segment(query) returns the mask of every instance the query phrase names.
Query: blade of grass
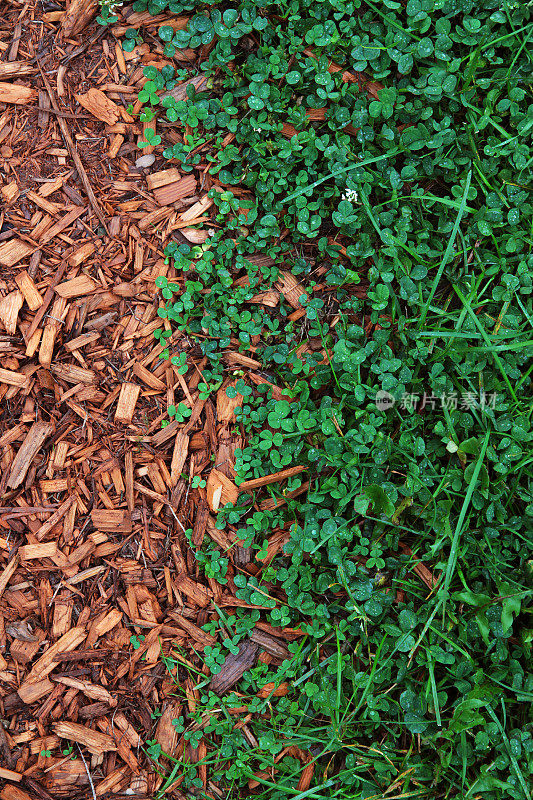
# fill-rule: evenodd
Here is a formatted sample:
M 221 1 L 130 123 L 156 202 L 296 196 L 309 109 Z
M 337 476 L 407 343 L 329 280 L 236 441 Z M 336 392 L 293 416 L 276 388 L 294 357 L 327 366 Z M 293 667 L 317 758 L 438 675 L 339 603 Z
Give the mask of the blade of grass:
M 490 435 L 490 428 L 486 434 L 470 480 L 463 504 L 457 522 L 454 534 L 446 568 L 444 582 L 439 592 L 444 603 L 448 595 L 449 588 L 455 569 L 459 553 L 459 544 L 464 522 L 466 517 L 485 455 L 488 446 Z
M 380 7 L 373 4 L 370 0 L 366 0 L 366 5 L 373 9 L 375 13 L 376 13 L 385 20 L 387 24 L 395 28 L 400 31 L 404 34 L 420 42 L 420 37 L 416 36 L 412 31 L 407 29 L 403 27 L 393 18 L 383 12 Z
M 354 711 L 355 714 L 361 708 L 372 685 L 378 664 L 379 656 L 387 638 L 386 633 L 381 640 L 377 648 L 372 664 L 371 670 L 361 697 Z
M 339 727 L 340 721 L 340 712 L 342 700 L 342 682 L 343 660 L 339 637 L 339 632 L 337 628 L 336 633 L 337 655 L 337 671 L 336 678 L 337 682 L 336 691 L 336 699 L 335 714 L 337 727 Z
M 519 401 L 507 375 L 506 371 L 500 358 L 497 354 L 496 348 L 484 328 L 477 316 L 472 309 L 470 303 L 464 296 L 459 288 L 454 284 L 452 284 L 454 290 L 463 304 L 466 308 L 468 314 L 478 329 L 489 348 L 514 401 L 518 404 Z
M 400 147 L 396 149 L 380 156 L 354 163 L 340 169 L 331 173 L 307 186 L 301 188 L 291 195 L 285 198 L 285 202 L 291 201 L 325 182 L 331 178 L 358 168 L 366 166 L 370 164 L 379 162 L 397 155 L 400 151 Z
M 467 198 L 472 176 L 472 170 L 470 169 L 467 176 L 463 193 L 459 209 L 448 244 L 434 279 L 430 294 L 423 308 L 418 327 L 420 329 L 424 326 L 425 320 L 432 300 L 434 296 L 446 265 L 453 249 L 458 229 L 465 210 Z
M 500 732 L 512 765 L 519 782 L 524 795 L 525 800 L 531 800 L 531 795 L 524 778 L 523 774 L 510 746 L 510 742 L 500 721 L 491 706 L 487 704 L 487 711 L 497 726 Z M 503 699 L 501 701 L 504 717 L 505 719 L 505 705 Z
M 533 27 L 533 23 L 529 23 L 529 24 L 512 32 L 505 35 L 492 40 L 487 43 L 482 47 L 482 51 L 484 51 L 492 46 L 501 42 L 511 37 L 516 36 L 523 31 L 527 30 L 531 30 Z
M 318 792 L 319 790 L 328 788 L 335 785 L 335 779 L 330 779 L 326 781 L 320 786 L 315 788 L 311 788 L 303 792 L 286 785 L 282 786 L 271 781 L 266 780 L 263 777 L 252 772 L 252 770 L 244 769 L 245 774 L 250 778 L 256 781 L 262 785 L 270 787 L 279 791 L 282 789 L 295 800 L 302 800 L 309 797 L 314 798 L 317 800 L 327 800 L 327 796 Z
M 433 700 L 435 713 L 436 722 L 438 727 L 442 727 L 442 724 L 440 710 L 440 706 L 438 696 L 438 692 L 435 679 L 434 662 L 431 656 L 428 660 L 428 666 L 429 678 Z

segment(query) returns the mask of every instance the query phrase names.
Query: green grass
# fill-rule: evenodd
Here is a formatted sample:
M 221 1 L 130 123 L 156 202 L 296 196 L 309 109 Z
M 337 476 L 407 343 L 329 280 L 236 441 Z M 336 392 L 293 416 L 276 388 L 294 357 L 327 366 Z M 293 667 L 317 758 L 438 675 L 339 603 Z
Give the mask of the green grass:
M 154 113 L 168 162 L 198 176 L 207 170 L 224 188 L 214 192 L 213 234 L 201 247 L 171 242 L 165 250 L 170 271 L 155 282 L 161 291 L 161 343 L 174 328 L 188 335 L 208 361 L 201 389 L 206 397 L 230 378 L 227 396 L 238 397 L 235 430 L 247 443 L 236 454 L 237 484 L 301 463 L 306 472 L 257 492 L 256 501 L 299 488 L 309 478 L 310 489 L 274 511 L 260 510 L 245 494 L 218 514 L 218 528 L 230 528 L 261 559 L 271 533 L 290 523 L 291 539 L 271 563 L 256 574 L 233 566 L 233 555 L 209 540 L 195 553 L 201 573 L 225 585 L 232 579 L 239 598 L 263 610 L 237 609 L 204 627 L 219 639 L 205 654 L 186 652 L 194 672 L 180 658 L 165 658 L 179 696 L 187 673 L 201 694 L 195 713 L 184 713 L 181 735 L 195 748 L 203 736 L 209 777 L 226 798 L 375 798 L 462 798 L 490 800 L 530 800 L 533 769 L 533 574 L 531 421 L 533 152 L 531 146 L 532 3 L 436 0 L 331 3 L 302 0 L 195 3 L 184 0 L 137 0 L 135 10 L 191 16 L 187 30 L 159 29 L 165 56 L 215 43 L 203 61 L 187 70 L 146 68 L 145 113 Z M 214 673 L 260 619 L 278 627 L 302 628 L 283 665 L 255 665 L 229 694 L 219 699 L 209 689 L 202 663 Z M 301 284 L 305 317 L 290 323 L 291 308 L 282 296 L 276 309 L 249 303 L 254 294 L 273 288 L 281 269 L 291 270 Z M 169 759 L 154 740 L 147 752 L 166 779 L 160 795 L 181 775 L 181 788 L 207 798 L 194 764 Z M 222 356 L 237 340 L 240 351 L 258 360 L 287 398 L 277 401 L 242 370 L 229 371 Z M 162 91 L 199 72 L 209 76 L 208 90 L 179 102 L 158 98 Z M 376 82 L 379 100 L 326 68 L 331 60 Z M 183 135 L 185 122 L 193 131 L 192 139 L 166 147 L 165 124 Z M 258 691 L 269 682 L 289 684 L 287 694 L 260 698 Z M 250 714 L 246 736 L 229 710 L 244 705 Z M 185 373 L 195 366 L 168 348 L 163 354 Z M 272 256 L 274 266 L 256 267 L 248 259 L 256 254 Z M 394 406 L 383 410 L 376 404 L 377 391 L 390 393 Z M 304 109 L 326 109 L 325 119 L 309 123 Z M 301 779 L 307 762 L 314 764 L 312 779 Z M 293 125 L 299 135 L 284 137 L 282 125 Z M 219 145 L 229 132 L 236 137 L 222 150 Z M 250 285 L 233 285 L 245 275 Z

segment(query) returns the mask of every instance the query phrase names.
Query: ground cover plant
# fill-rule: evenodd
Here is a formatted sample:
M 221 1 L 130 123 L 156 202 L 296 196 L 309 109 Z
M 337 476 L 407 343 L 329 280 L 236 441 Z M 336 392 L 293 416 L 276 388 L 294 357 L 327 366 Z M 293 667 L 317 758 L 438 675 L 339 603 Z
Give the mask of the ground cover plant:
M 532 4 L 492 0 L 419 0 L 374 2 L 258 1 L 200 3 L 192 0 L 136 0 L 134 10 L 190 17 L 185 30 L 163 25 L 158 31 L 168 57 L 187 47 L 203 55 L 188 70 L 148 67 L 141 102 L 184 135 L 181 142 L 164 144 L 167 161 L 186 172 L 206 170 L 220 182 L 210 193 L 216 206 L 211 237 L 199 247 L 175 242 L 164 251 L 179 278 L 156 280 L 162 295 L 160 341 L 179 328 L 208 360 L 200 388 L 206 397 L 231 376 L 227 397 L 237 398 L 236 427 L 247 443 L 236 453 L 237 484 L 299 464 L 304 471 L 258 492 L 256 505 L 247 493 L 219 512 L 217 526 L 231 530 L 252 552 L 260 571 L 232 574 L 240 599 L 260 608 L 219 616 L 227 638 L 204 652 L 205 664 L 214 675 L 259 620 L 306 634 L 289 645 L 290 657 L 275 669 L 262 662 L 246 672 L 234 691 L 218 698 L 199 673 L 197 710 L 174 722 L 194 748 L 203 735 L 211 745 L 205 760 L 223 797 L 360 798 L 387 797 L 530 798 L 533 769 L 533 603 L 531 444 L 532 110 Z M 202 797 L 197 765 L 172 764 L 155 742 L 149 754 L 170 783 L 185 768 L 183 787 Z M 224 585 L 229 561 L 213 540 L 195 551 L 200 570 Z M 245 369 L 229 370 L 223 356 L 230 346 L 260 362 L 266 383 L 252 382 Z M 289 272 L 297 285 L 276 308 L 248 302 L 286 279 Z M 190 84 L 183 100 L 161 94 L 200 72 L 209 79 L 198 93 Z M 280 529 L 290 533 L 282 549 L 269 560 L 267 542 Z M 250 727 L 236 727 L 231 711 L 246 697 Z M 186 369 L 186 356 L 169 348 L 163 355 Z M 169 409 L 170 417 L 185 419 L 184 404 Z

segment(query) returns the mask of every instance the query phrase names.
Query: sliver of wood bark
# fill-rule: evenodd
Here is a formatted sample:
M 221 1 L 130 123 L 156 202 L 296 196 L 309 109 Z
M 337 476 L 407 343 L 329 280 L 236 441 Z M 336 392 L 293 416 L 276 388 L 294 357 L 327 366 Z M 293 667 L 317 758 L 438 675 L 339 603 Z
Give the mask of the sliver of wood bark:
M 251 640 L 246 640 L 240 644 L 238 653 L 229 655 L 225 661 L 220 672 L 212 677 L 210 684 L 210 689 L 219 695 L 225 693 L 236 683 L 241 679 L 245 671 L 253 667 L 255 663 L 259 649 L 259 646 Z

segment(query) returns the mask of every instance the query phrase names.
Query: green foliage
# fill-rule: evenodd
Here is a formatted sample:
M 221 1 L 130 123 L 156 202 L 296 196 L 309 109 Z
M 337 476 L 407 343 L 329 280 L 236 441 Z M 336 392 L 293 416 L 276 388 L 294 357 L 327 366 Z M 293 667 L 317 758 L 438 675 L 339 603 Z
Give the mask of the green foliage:
M 101 0 L 100 5 L 100 14 L 96 17 L 96 21 L 101 25 L 105 27 L 115 24 L 118 20 L 118 17 L 113 12 L 118 3 L 111 0 Z
M 170 405 L 167 410 L 169 416 L 173 418 L 179 422 L 184 422 L 191 414 L 191 409 L 181 402 L 176 406 Z
M 144 148 L 150 146 L 156 146 L 161 143 L 161 136 L 157 135 L 151 128 L 147 128 L 144 130 L 145 140 L 141 140 L 138 144 L 139 148 Z
M 208 240 L 198 247 L 172 241 L 164 252 L 177 277 L 155 281 L 161 294 L 159 342 L 185 375 L 189 367 L 185 354 L 173 355 L 165 342 L 179 328 L 208 360 L 199 389 L 202 399 L 220 387 L 225 376 L 224 350 L 232 348 L 255 358 L 283 396 L 237 372 L 227 397 L 241 396 L 235 427 L 247 443 L 235 452 L 236 484 L 300 463 L 306 471 L 267 491 L 287 503 L 268 511 L 242 497 L 219 513 L 217 527 L 228 527 L 262 560 L 273 531 L 291 531 L 283 550 L 256 574 L 229 571 L 229 560 L 210 539 L 193 550 L 201 571 L 221 584 L 231 576 L 239 599 L 262 608 L 205 627 L 220 640 L 202 654 L 212 674 L 258 620 L 305 631 L 281 666 L 259 664 L 245 674 L 237 689 L 246 698 L 258 747 L 252 747 L 225 709 L 242 704 L 242 697 L 215 698 L 202 684 L 196 714 L 179 726 L 201 724 L 219 754 L 212 779 L 230 791 L 247 792 L 250 776 L 274 768 L 276 782 L 263 785 L 264 798 L 296 796 L 301 764 L 275 756 L 292 743 L 317 758 L 313 790 L 320 797 L 429 796 L 526 800 L 533 772 L 532 663 L 533 542 L 528 524 L 533 513 L 531 404 L 532 294 L 531 8 L 527 3 L 463 0 L 312 2 L 308 0 L 234 4 L 138 0 L 134 10 L 190 15 L 186 30 L 158 29 L 168 57 L 178 49 L 213 46 L 198 69 L 210 79 L 198 93 L 190 84 L 183 100 L 159 97 L 187 75 L 147 66 L 140 100 L 183 133 L 187 124 L 195 133 L 165 148 L 163 156 L 186 172 L 209 170 L 223 186 L 210 192 L 216 211 Z M 284 296 L 274 308 L 250 301 L 278 281 L 280 269 L 290 270 L 300 282 L 304 318 L 292 323 Z M 259 695 L 265 683 L 289 682 L 289 693 L 266 700 Z M 169 416 L 184 422 L 191 410 L 183 402 L 169 408 Z M 373 83 L 362 90 L 358 79 L 343 80 L 343 72 L 364 72 Z M 257 266 L 256 255 L 270 256 L 272 266 Z M 147 129 L 145 146 L 160 138 Z M 290 498 L 306 480 L 310 489 Z M 328 72 L 332 60 L 342 69 Z
M 142 43 L 143 41 L 142 37 L 139 34 L 138 30 L 134 28 L 130 28 L 125 31 L 125 40 L 122 45 L 123 50 L 126 52 L 132 52 L 136 45 Z
M 195 549 L 192 540 L 192 530 L 189 529 L 184 532 L 190 544 L 195 550 L 195 554 L 196 560 L 202 567 L 206 575 L 211 578 L 222 584 L 228 583 L 226 577 L 229 561 L 228 557 L 223 557 L 219 549 L 214 546 L 210 539 L 207 539 L 202 549 Z M 201 480 L 199 476 L 194 477 L 192 483 L 192 488 L 199 486 L 205 486 L 205 481 Z

